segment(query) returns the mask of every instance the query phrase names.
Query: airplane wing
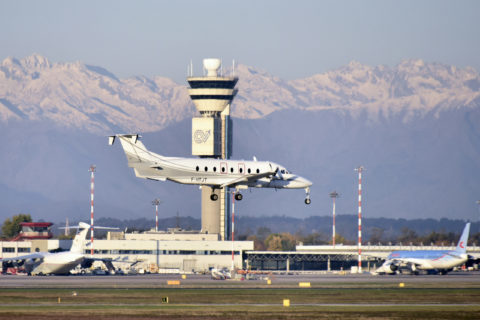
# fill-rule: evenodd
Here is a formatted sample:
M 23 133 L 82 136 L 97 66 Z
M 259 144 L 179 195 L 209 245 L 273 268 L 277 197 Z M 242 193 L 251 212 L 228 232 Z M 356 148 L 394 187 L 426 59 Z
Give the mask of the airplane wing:
M 40 253 L 34 253 L 32 254 L 26 255 L 8 258 L 2 258 L 0 259 L 0 263 L 7 262 L 16 262 L 23 261 L 31 259 L 33 260 L 38 259 L 42 259 L 46 256 L 44 254 Z
M 276 173 L 278 171 L 270 171 L 266 172 L 257 174 L 250 174 L 228 181 L 220 186 L 220 188 L 229 187 L 233 187 L 240 184 L 255 181 L 262 178 L 273 177 Z

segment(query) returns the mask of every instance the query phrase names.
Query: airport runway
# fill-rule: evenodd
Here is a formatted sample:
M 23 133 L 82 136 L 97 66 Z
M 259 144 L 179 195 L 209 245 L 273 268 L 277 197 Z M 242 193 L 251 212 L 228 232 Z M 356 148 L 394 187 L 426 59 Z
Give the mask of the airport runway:
M 211 286 L 218 287 L 262 287 L 267 285 L 267 279 L 271 280 L 271 287 L 279 286 L 284 287 L 298 286 L 298 282 L 310 282 L 313 287 L 329 287 L 337 285 L 356 286 L 366 286 L 374 284 L 382 286 L 388 285 L 397 286 L 401 282 L 407 287 L 416 287 L 426 285 L 450 286 L 455 284 L 461 287 L 465 285 L 480 288 L 480 272 L 456 272 L 445 275 L 410 275 L 376 276 L 369 274 L 330 274 L 276 275 L 258 275 L 255 280 L 212 280 L 210 275 L 199 275 L 187 274 L 184 280 L 180 274 L 168 274 L 123 275 L 83 276 L 78 275 L 72 276 L 46 276 L 0 275 L 0 288 L 40 288 L 44 287 L 57 288 L 103 288 L 107 287 L 116 288 L 150 288 L 173 287 L 167 283 L 172 280 L 179 280 L 181 286 L 190 288 Z

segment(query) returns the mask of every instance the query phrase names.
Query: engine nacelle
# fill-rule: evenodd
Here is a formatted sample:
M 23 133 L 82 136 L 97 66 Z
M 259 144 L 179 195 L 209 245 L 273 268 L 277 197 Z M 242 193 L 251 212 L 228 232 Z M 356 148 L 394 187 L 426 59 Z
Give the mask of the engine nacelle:
M 398 266 L 392 263 L 393 264 L 389 264 L 391 265 L 389 266 L 391 271 L 394 272 L 397 270 L 398 270 Z

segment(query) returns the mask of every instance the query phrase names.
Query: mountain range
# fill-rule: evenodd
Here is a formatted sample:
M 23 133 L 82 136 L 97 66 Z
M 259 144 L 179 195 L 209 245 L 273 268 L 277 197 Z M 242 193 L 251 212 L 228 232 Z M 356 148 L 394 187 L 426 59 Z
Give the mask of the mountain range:
M 239 91 L 233 103 L 233 158 L 257 158 L 275 161 L 313 181 L 311 207 L 303 204 L 303 191 L 254 190 L 245 193 L 244 201 L 236 207 L 239 215 L 254 216 L 282 215 L 302 218 L 331 214 L 330 191 L 337 190 L 341 196 L 337 201 L 337 214 L 352 214 L 356 212 L 357 177 L 354 168 L 362 164 L 365 168 L 363 186 L 363 214 L 371 217 L 438 218 L 444 217 L 477 220 L 480 213 L 475 201 L 480 199 L 480 77 L 477 70 L 415 60 L 405 60 L 393 67 L 364 65 L 354 61 L 339 69 L 301 79 L 287 81 L 250 66 L 240 65 L 235 70 Z M 54 63 L 39 54 L 20 59 L 8 57 L 0 63 L 0 120 L 4 134 L 0 148 L 0 190 L 5 199 L 0 204 L 0 215 L 5 218 L 19 212 L 31 213 L 34 218 L 58 221 L 66 217 L 89 220 L 90 177 L 88 169 L 91 164 L 97 164 L 95 204 L 96 215 L 107 217 L 145 217 L 153 214 L 152 200 L 157 197 L 163 200 L 160 210 L 168 217 L 175 214 L 200 216 L 200 193 L 196 187 L 135 179 L 119 146 L 107 147 L 106 136 L 115 133 L 138 132 L 143 134 L 145 144 L 154 151 L 166 155 L 187 156 L 191 154 L 191 118 L 196 111 L 188 96 L 186 86 L 160 76 L 152 78 L 141 76 L 120 79 L 104 68 L 80 63 Z

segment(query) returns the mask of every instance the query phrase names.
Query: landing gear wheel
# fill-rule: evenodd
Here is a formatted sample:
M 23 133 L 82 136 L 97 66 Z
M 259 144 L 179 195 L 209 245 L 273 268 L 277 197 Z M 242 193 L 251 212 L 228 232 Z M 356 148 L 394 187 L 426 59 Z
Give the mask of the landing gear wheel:
M 235 200 L 240 201 L 243 199 L 243 195 L 240 193 L 236 193 L 234 197 L 235 197 Z
M 218 199 L 218 195 L 216 194 L 211 194 L 210 199 L 213 201 L 217 201 Z
M 308 186 L 306 189 L 305 187 L 306 196 L 305 200 L 305 204 L 308 205 L 311 203 L 310 196 L 310 189 Z

